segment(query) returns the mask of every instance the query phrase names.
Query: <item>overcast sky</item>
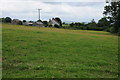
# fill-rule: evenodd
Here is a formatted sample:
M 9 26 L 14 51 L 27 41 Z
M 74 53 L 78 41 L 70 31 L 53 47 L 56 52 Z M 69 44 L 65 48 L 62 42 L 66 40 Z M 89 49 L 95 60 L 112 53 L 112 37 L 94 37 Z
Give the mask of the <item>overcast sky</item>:
M 55 17 L 59 17 L 63 20 L 61 21 L 66 21 L 83 22 L 88 22 L 92 20 L 92 19 L 99 20 L 102 16 L 103 18 L 103 13 L 102 15 L 104 8 L 105 4 L 105 0 L 65 0 L 67 1 L 59 0 L 2 0 L 0 3 L 2 11 L 2 15 L 0 15 L 0 17 L 6 17 L 8 16 L 12 18 L 12 19 L 16 18 L 15 19 L 25 20 L 23 19 L 27 20 L 31 20 L 34 21 L 38 20 L 38 10 L 36 9 L 40 8 L 42 9 L 41 14 L 41 19 L 44 20 L 49 20 L 51 18 Z

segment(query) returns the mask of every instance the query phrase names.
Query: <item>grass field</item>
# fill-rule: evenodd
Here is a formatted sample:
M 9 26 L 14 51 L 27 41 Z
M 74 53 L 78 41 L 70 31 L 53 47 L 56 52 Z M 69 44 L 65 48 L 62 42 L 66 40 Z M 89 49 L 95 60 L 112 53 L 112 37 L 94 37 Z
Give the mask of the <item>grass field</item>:
M 117 78 L 118 76 L 118 37 L 107 32 L 99 31 L 76 30 L 61 29 L 53 28 L 42 28 L 26 26 L 3 24 L 3 43 L 2 49 L 3 51 L 2 55 L 3 63 L 3 78 Z

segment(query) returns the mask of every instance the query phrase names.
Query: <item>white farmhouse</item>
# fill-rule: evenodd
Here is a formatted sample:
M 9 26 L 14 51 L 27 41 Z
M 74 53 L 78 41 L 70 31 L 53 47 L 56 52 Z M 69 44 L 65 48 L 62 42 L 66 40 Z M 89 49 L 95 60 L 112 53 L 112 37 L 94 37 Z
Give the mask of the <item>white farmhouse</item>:
M 58 21 L 55 19 L 53 18 L 49 20 L 49 24 L 53 26 L 51 27 L 54 27 L 54 25 L 58 25 L 59 26 L 60 25 Z

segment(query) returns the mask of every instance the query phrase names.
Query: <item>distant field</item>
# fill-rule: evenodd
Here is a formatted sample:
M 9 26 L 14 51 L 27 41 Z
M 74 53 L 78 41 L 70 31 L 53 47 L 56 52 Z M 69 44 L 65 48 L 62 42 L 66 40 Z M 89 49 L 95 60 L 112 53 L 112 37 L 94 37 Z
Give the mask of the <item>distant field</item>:
M 76 30 L 61 29 L 53 28 L 42 28 L 26 26 L 3 24 L 3 42 L 2 46 L 3 54 L 2 52 L 3 64 L 3 78 L 117 78 L 118 76 L 118 37 L 107 32 L 99 31 Z

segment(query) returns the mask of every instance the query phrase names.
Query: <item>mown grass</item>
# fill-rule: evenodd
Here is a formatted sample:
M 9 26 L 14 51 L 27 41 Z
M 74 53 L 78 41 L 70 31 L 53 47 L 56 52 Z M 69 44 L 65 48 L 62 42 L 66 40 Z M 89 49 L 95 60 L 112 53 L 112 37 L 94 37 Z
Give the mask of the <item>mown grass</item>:
M 99 31 L 76 30 L 59 29 L 55 28 L 42 28 L 26 26 L 22 26 L 7 24 L 3 24 L 3 44 L 2 48 L 3 52 L 3 78 L 114 78 L 118 77 L 118 37 L 107 32 Z

